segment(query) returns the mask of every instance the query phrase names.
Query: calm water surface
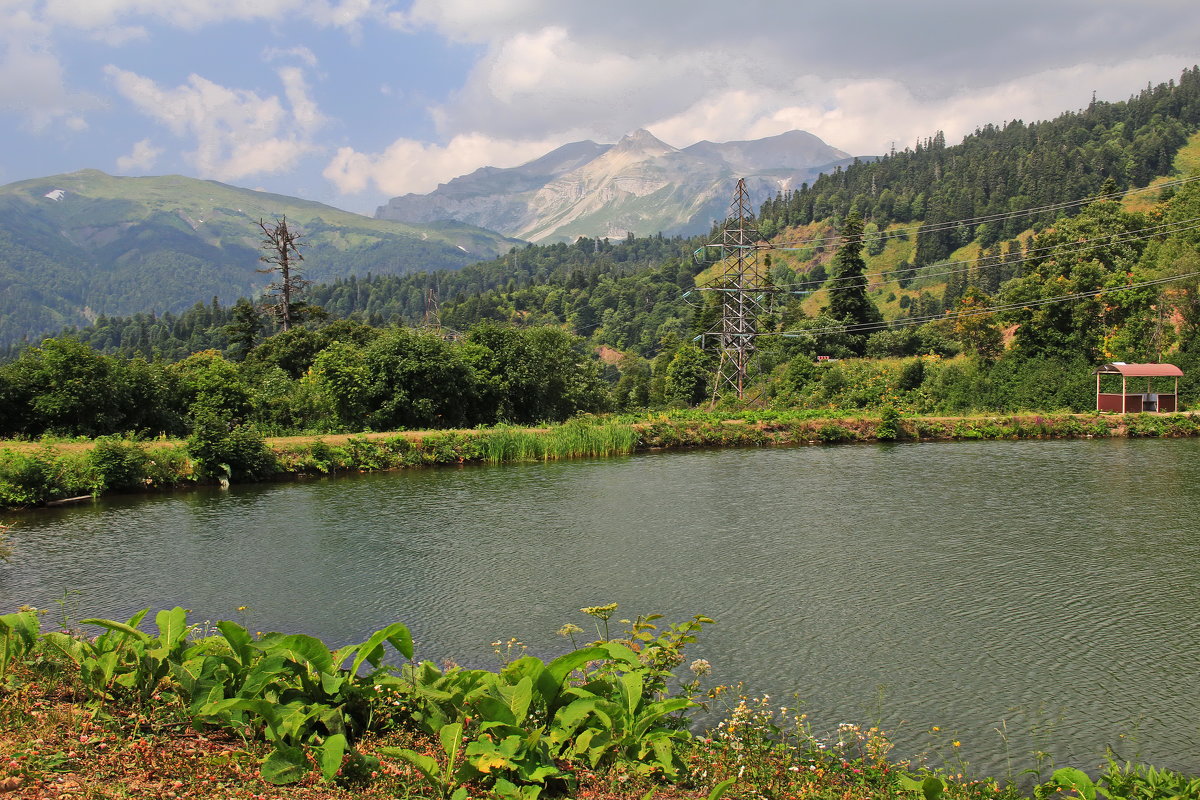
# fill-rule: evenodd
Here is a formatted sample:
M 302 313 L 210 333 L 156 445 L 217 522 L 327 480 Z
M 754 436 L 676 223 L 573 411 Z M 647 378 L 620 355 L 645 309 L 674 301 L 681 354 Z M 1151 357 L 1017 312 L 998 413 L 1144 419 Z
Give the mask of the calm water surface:
M 797 694 L 820 732 L 846 721 L 878 724 L 895 733 L 903 754 L 948 752 L 955 737 L 973 770 L 1002 776 L 1030 765 L 1031 750 L 1050 750 L 1060 763 L 1094 764 L 1107 746 L 1166 765 L 1200 772 L 1200 513 L 1195 482 L 1200 473 L 1200 441 L 1080 440 L 703 451 L 564 463 L 424 470 L 126 499 L 18 515 L 13 563 L 0 566 L 0 607 L 29 603 L 52 609 L 48 617 L 125 616 L 142 607 L 187 606 L 196 620 L 244 617 L 251 630 L 303 631 L 340 645 L 397 619 L 412 627 L 420 657 L 488 666 L 493 639 L 516 636 L 541 656 L 564 650 L 554 633 L 565 621 L 586 622 L 576 609 L 618 600 L 622 614 L 661 612 L 678 619 L 702 612 L 718 620 L 691 653 L 711 659 L 717 682 L 745 681 L 747 691 L 792 705 Z

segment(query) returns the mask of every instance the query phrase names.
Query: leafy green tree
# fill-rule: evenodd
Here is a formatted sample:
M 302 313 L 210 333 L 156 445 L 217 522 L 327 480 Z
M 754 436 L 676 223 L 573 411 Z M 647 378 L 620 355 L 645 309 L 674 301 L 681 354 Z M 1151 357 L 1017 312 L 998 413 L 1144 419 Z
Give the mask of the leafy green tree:
M 694 345 L 689 344 L 681 347 L 675 353 L 666 369 L 664 388 L 666 402 L 693 406 L 703 402 L 708 396 L 713 376 L 713 368 L 711 356 Z
M 311 329 L 303 327 L 297 327 L 276 334 L 267 338 L 247 356 L 247 361 L 256 364 L 266 364 L 279 367 L 293 378 L 299 378 L 311 367 L 319 352 L 327 345 L 329 340 Z
M 981 358 L 992 360 L 998 357 L 1003 350 L 1003 337 L 995 318 L 995 314 L 974 314 L 970 313 L 992 306 L 993 299 L 977 287 L 968 287 L 962 296 L 959 305 L 959 313 L 967 315 L 955 318 L 952 327 L 954 337 L 963 344 L 965 349 Z
M 313 379 L 330 400 L 340 423 L 344 429 L 355 430 L 363 427 L 371 402 L 372 378 L 363 349 L 352 342 L 334 342 L 318 355 L 312 369 Z
M 1002 303 L 1024 303 L 1104 289 L 1115 290 L 1146 277 L 1138 264 L 1146 242 L 1135 235 L 1148 224 L 1143 215 L 1125 212 L 1117 201 L 1097 201 L 1087 206 L 1078 216 L 1062 219 L 1032 240 L 1023 268 L 1023 275 L 1005 284 L 1001 294 Z M 1113 356 L 1108 341 L 1120 327 L 1148 316 L 1157 297 L 1156 288 L 1114 291 L 1101 295 L 1017 309 L 1003 314 L 1003 322 L 1018 325 L 1013 345 L 1021 355 L 1071 359 L 1082 358 L 1091 364 Z
M 601 411 L 606 407 L 606 394 L 594 359 L 583 351 L 582 340 L 558 328 L 548 327 L 524 329 L 485 323 L 471 330 L 467 338 L 470 347 L 466 354 L 476 373 L 479 382 L 481 407 L 494 416 L 494 420 L 529 424 L 546 421 L 561 421 L 577 413 Z
M 187 358 L 170 366 L 167 371 L 178 383 L 182 399 L 182 411 L 194 418 L 202 411 L 220 419 L 242 421 L 246 419 L 251 410 L 251 389 L 244 381 L 237 365 L 227 360 L 216 350 L 208 350 L 193 354 Z
M 13 363 L 3 368 L 8 422 L 12 432 L 35 434 L 50 431 L 74 435 L 101 435 L 121 430 L 128 404 L 118 391 L 115 379 L 116 367 L 114 361 L 75 339 L 63 337 L 44 340 L 40 347 L 29 348 Z
M 362 350 L 368 384 L 364 400 L 368 427 L 377 430 L 428 427 L 439 428 L 471 424 L 477 404 L 476 378 L 460 351 L 436 335 L 393 327 Z M 334 355 L 345 355 L 352 371 L 353 358 L 350 351 L 338 348 Z M 352 372 L 341 371 L 343 386 L 348 386 Z

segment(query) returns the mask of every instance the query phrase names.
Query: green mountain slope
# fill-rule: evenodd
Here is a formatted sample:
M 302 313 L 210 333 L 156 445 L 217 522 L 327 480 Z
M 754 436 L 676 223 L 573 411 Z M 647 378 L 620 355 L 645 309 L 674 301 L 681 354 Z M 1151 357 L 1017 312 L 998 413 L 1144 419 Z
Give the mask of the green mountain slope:
M 402 274 L 415 271 L 458 268 L 506 251 L 516 242 L 482 229 L 457 223 L 410 224 L 370 218 L 309 201 L 178 176 L 133 178 L 109 176 L 93 169 L 74 173 L 24 181 L 0 187 L 0 343 L 57 330 L 64 325 L 85 324 L 101 314 L 127 314 L 144 310 L 179 311 L 215 296 L 227 302 L 244 295 L 256 295 L 268 278 L 257 273 L 260 232 L 256 222 L 284 216 L 304 233 L 305 276 L 318 282 L 365 274 Z

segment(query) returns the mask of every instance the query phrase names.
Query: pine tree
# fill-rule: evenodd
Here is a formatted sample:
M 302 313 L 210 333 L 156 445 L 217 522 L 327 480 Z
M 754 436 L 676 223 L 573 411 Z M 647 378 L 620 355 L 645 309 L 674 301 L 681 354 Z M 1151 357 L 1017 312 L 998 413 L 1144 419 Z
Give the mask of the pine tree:
M 233 319 L 225 328 L 231 346 L 230 355 L 235 361 L 242 361 L 254 347 L 261 332 L 262 319 L 258 310 L 252 303 L 244 298 L 239 298 L 233 309 Z
M 834 257 L 832 264 L 834 282 L 830 294 L 829 312 L 832 317 L 850 325 L 877 323 L 882 322 L 882 316 L 866 294 L 865 262 L 862 256 L 864 223 L 856 208 L 846 216 L 840 233 L 843 238 L 843 243 Z M 855 337 L 855 346 L 861 356 L 865 343 L 865 334 Z

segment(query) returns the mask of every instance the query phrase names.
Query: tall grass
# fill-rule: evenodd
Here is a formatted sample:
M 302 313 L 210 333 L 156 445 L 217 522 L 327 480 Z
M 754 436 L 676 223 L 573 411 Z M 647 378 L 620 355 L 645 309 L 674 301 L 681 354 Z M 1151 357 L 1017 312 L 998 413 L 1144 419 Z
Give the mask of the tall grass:
M 573 420 L 543 432 L 522 430 L 509 427 L 498 427 L 486 432 L 483 443 L 484 460 L 493 465 L 510 462 L 611 456 L 632 453 L 637 446 L 638 436 L 635 430 L 627 425 L 608 423 L 593 424 L 585 420 Z

